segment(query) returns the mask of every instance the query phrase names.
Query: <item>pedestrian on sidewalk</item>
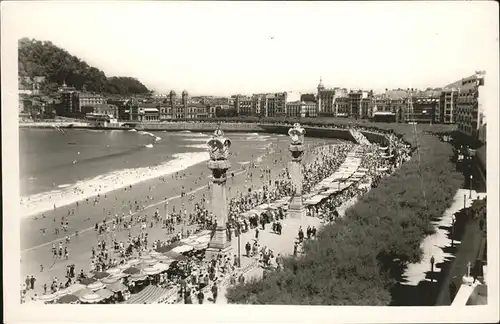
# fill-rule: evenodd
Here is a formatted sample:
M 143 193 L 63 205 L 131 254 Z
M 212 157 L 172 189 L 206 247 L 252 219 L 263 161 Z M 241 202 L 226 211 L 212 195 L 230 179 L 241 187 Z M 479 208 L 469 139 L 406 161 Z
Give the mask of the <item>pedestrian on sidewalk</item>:
M 199 304 L 203 304 L 204 300 L 205 297 L 203 292 L 202 289 L 200 289 L 197 295 L 198 302 Z
M 213 296 L 213 302 L 216 303 L 218 292 L 218 288 L 216 283 L 215 282 L 211 289 Z

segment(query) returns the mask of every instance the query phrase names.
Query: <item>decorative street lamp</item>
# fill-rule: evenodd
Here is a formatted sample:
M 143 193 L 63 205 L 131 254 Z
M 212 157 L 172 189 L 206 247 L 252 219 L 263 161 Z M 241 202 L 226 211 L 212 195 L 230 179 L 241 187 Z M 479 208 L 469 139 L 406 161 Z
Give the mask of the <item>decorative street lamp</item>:
M 470 175 L 470 179 L 469 190 L 470 188 L 469 193 L 469 199 L 472 199 L 472 183 L 473 177 L 474 176 Z
M 434 256 L 431 256 L 430 262 L 431 266 L 431 282 L 433 282 L 434 266 L 435 260 Z

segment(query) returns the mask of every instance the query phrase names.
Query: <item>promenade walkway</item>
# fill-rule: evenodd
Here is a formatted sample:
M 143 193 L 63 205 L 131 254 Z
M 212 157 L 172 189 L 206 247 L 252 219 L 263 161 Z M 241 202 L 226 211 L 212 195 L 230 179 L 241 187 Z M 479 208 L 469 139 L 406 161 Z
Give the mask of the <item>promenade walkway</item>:
M 455 195 L 453 202 L 449 208 L 444 213 L 441 219 L 433 224 L 436 229 L 434 234 L 426 237 L 421 244 L 421 247 L 424 252 L 421 262 L 409 264 L 402 277 L 408 281 L 402 284 L 416 286 L 422 281 L 431 281 L 430 277 L 426 276 L 426 273 L 431 270 L 430 265 L 431 257 L 434 257 L 434 264 L 436 265 L 445 261 L 445 259 L 453 257 L 452 254 L 444 252 L 445 248 L 451 246 L 451 240 L 447 234 L 449 230 L 445 229 L 452 226 L 452 218 L 454 214 L 464 208 L 464 198 L 466 207 L 470 207 L 474 199 L 486 197 L 486 193 L 478 193 L 472 190 L 472 199 L 469 199 L 469 190 L 463 189 L 459 189 Z M 438 267 L 434 267 L 434 272 L 438 273 L 442 270 Z M 460 241 L 454 240 L 455 244 L 460 244 Z

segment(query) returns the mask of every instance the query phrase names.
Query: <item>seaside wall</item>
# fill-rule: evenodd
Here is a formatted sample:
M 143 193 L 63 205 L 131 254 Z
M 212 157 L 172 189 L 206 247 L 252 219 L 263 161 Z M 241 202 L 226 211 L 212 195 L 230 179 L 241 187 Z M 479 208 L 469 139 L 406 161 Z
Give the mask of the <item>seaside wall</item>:
M 362 131 L 361 133 L 372 143 L 376 143 L 381 145 L 386 146 L 389 144 L 388 141 L 388 139 L 383 135 L 367 131 Z
M 57 123 L 58 127 L 63 128 L 74 127 L 74 128 L 107 129 L 115 129 L 124 130 L 132 128 L 145 131 L 185 131 L 212 132 L 220 126 L 223 131 L 230 132 L 256 132 L 282 134 L 287 135 L 290 125 L 249 123 L 232 123 L 188 122 L 166 122 L 164 123 L 130 124 L 130 127 L 93 127 L 72 123 Z M 318 138 L 335 138 L 350 141 L 355 141 L 348 129 L 336 128 L 309 127 L 303 124 L 303 126 L 306 131 L 306 136 Z M 20 124 L 21 129 L 30 127 L 37 128 L 51 128 L 54 123 L 31 123 L 27 124 Z M 379 139 L 377 134 L 367 132 L 367 137 L 370 141 L 374 138 Z

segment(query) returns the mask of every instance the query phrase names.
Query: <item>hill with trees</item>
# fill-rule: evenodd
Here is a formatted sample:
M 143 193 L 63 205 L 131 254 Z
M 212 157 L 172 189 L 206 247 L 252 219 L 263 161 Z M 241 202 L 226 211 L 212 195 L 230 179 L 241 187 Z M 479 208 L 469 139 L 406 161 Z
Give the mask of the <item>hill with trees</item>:
M 104 72 L 97 68 L 90 66 L 83 60 L 73 55 L 49 41 L 40 41 L 35 39 L 21 38 L 18 43 L 18 60 L 20 85 L 25 86 L 29 86 L 30 81 L 37 77 L 46 77 L 41 86 L 41 90 L 46 93 L 53 93 L 65 82 L 68 86 L 72 86 L 79 90 L 85 89 L 92 92 L 123 95 L 146 94 L 151 91 L 137 79 L 130 77 L 107 77 Z

